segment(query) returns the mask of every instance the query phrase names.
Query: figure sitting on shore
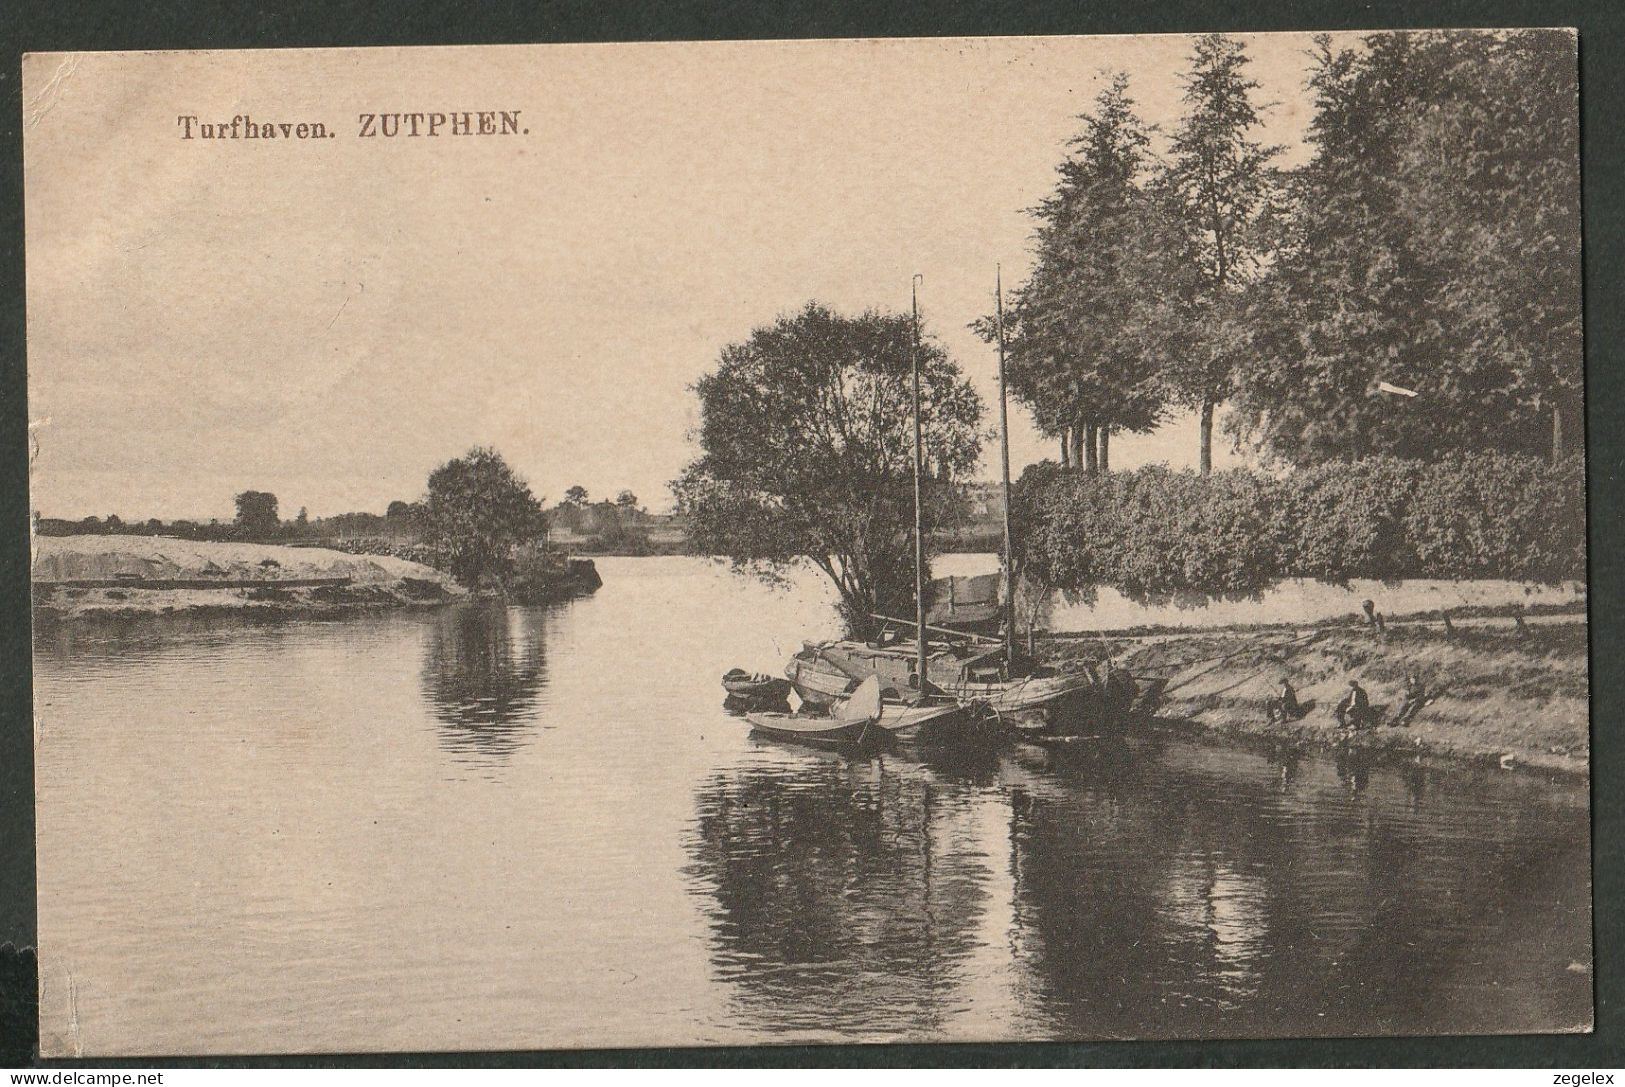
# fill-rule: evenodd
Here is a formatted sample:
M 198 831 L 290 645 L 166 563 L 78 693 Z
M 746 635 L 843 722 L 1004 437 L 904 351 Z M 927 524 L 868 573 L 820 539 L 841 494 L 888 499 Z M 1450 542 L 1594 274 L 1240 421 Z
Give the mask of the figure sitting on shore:
M 1371 727 L 1375 722 L 1375 715 L 1366 692 L 1353 678 L 1348 683 L 1348 689 L 1333 710 L 1340 729 L 1349 730 L 1357 730 Z
M 1297 698 L 1295 690 L 1288 680 L 1283 677 L 1278 695 L 1269 702 L 1268 717 L 1270 723 L 1284 723 L 1301 719 L 1306 711 Z
M 1408 673 L 1405 683 L 1404 700 L 1390 723 L 1393 727 L 1407 727 L 1421 709 L 1429 700 L 1425 685 L 1418 674 L 1413 671 Z

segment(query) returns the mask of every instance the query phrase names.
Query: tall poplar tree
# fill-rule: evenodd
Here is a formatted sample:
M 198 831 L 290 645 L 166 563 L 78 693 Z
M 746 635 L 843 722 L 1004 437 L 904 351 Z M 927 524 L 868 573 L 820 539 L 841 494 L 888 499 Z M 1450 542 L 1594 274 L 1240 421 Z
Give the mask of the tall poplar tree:
M 1247 310 L 1250 292 L 1266 263 L 1273 196 L 1279 181 L 1271 162 L 1281 149 L 1260 143 L 1255 137 L 1262 120 L 1251 96 L 1259 85 L 1245 73 L 1248 59 L 1240 42 L 1219 33 L 1197 38 L 1190 60 L 1190 71 L 1183 76 L 1185 112 L 1172 138 L 1169 157 L 1155 185 L 1183 228 L 1182 256 L 1194 275 L 1188 292 L 1164 292 L 1166 344 L 1162 375 L 1174 398 L 1199 412 L 1201 472 L 1211 472 L 1213 413 L 1234 392 L 1236 368 L 1252 344 Z
M 1141 186 L 1149 141 L 1148 129 L 1135 114 L 1125 75 L 1118 74 L 1097 97 L 1094 111 L 1082 116 L 1083 130 L 1070 144 L 1072 152 L 1060 165 L 1056 192 L 1031 211 L 1037 220 L 1034 268 L 1026 283 L 1012 292 L 1006 322 L 1010 384 L 1018 398 L 1029 405 L 1040 428 L 1063 442 L 1063 460 L 1086 470 L 1104 466 L 1112 430 L 1148 431 L 1160 421 L 1164 406 L 1149 306 L 1182 272 L 1167 256 L 1178 249 L 1173 227 Z M 991 341 L 995 326 L 990 316 L 977 322 L 976 329 Z

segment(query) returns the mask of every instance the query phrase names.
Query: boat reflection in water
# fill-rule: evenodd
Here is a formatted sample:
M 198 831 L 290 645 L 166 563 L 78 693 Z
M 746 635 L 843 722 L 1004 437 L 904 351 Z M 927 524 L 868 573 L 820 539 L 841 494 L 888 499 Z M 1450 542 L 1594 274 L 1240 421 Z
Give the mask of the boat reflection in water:
M 1317 757 L 1297 760 L 1288 776 L 1268 757 L 1169 741 L 1141 748 L 1094 748 L 1090 754 L 1015 748 L 956 763 L 916 761 L 890 754 L 860 760 L 810 752 L 793 764 L 781 755 L 713 776 L 698 790 L 689 876 L 710 917 L 713 962 L 751 1026 L 793 1038 L 902 1039 L 1199 1037 L 1500 1031 L 1533 1021 L 1585 1023 L 1589 1016 L 1589 974 L 1564 967 L 1589 961 L 1586 909 L 1588 855 L 1583 834 L 1555 853 L 1549 820 L 1574 814 L 1455 775 L 1420 793 L 1406 773 L 1369 768 L 1353 793 L 1347 768 Z M 1506 859 L 1491 869 L 1481 863 L 1486 847 Z
M 439 610 L 427 624 L 427 640 L 421 677 L 424 697 L 440 725 L 439 742 L 457 761 L 489 767 L 499 765 L 531 740 L 542 710 L 542 694 L 547 682 L 545 609 L 511 608 L 492 602 Z

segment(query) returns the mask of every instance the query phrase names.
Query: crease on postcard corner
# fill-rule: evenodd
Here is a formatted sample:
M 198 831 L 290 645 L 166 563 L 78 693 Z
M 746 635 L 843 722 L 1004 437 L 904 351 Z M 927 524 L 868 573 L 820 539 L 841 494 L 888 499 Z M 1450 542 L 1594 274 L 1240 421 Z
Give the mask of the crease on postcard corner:
M 52 970 L 46 970 L 41 957 L 39 1004 L 39 1049 L 41 1057 L 80 1058 L 85 1054 L 77 1001 L 77 984 L 65 960 L 58 960 Z
M 72 77 L 80 62 L 79 55 L 69 55 L 62 58 L 48 79 L 24 105 L 24 129 L 32 129 L 55 106 L 67 81 Z

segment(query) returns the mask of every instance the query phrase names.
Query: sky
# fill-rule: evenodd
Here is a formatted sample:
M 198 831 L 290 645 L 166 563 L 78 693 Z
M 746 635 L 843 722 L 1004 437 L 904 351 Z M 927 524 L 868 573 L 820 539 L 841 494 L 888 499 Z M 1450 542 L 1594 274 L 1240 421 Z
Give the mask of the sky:
M 1029 269 L 1030 209 L 1051 190 L 1068 141 L 1113 71 L 1124 70 L 1143 119 L 1170 131 L 1179 117 L 1188 37 L 1147 36 L 519 46 L 473 48 L 33 55 L 24 64 L 29 410 L 36 446 L 32 505 L 46 516 L 230 519 L 237 491 L 273 491 L 284 516 L 382 510 L 391 500 L 420 498 L 431 469 L 477 444 L 494 445 L 549 504 L 575 483 L 604 498 L 628 487 L 651 509 L 669 509 L 668 483 L 692 456 L 698 405 L 690 389 L 726 345 L 814 298 L 839 310 L 906 309 L 915 272 L 925 324 L 982 391 L 995 425 L 996 353 L 966 327 L 991 308 L 995 265 L 1016 286 Z M 1287 146 L 1283 164 L 1303 161 L 1309 34 L 1243 35 L 1266 110 L 1262 139 Z M 520 109 L 523 136 L 358 139 L 358 113 Z M 338 135 L 315 141 L 182 140 L 177 116 L 227 120 L 239 112 L 260 121 L 323 121 Z M 1187 416 L 1148 436 L 1113 436 L 1113 467 L 1196 463 L 1196 423 Z M 1013 470 L 1055 453 L 1019 404 L 1011 403 Z M 980 476 L 995 478 L 998 447 L 988 444 Z M 1216 463 L 1233 459 L 1221 437 Z

